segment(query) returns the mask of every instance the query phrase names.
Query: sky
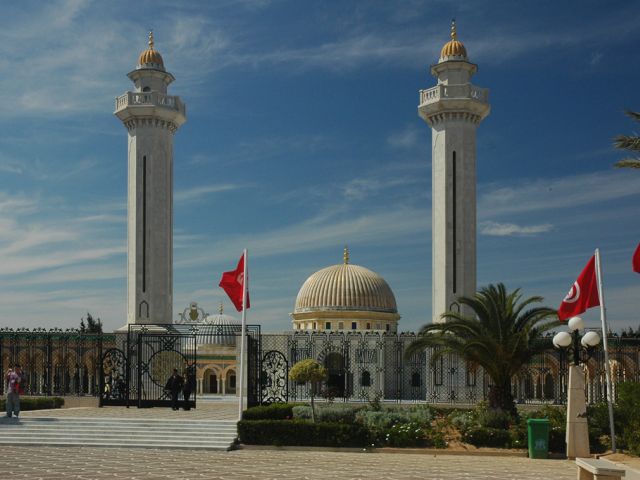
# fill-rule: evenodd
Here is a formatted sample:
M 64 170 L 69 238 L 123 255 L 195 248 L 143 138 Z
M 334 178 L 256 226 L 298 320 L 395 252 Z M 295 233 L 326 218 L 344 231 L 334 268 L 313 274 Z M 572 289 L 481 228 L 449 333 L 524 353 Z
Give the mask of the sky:
M 352 263 L 367 267 L 384 277 L 396 295 L 402 331 L 414 330 L 431 321 L 431 131 L 417 115 L 418 92 L 436 84 L 429 71 L 447 40 L 452 17 L 471 61 L 479 66 L 473 84 L 490 89 L 491 113 L 478 128 L 478 286 L 501 282 L 527 296 L 542 295 L 545 304 L 556 308 L 596 248 L 601 248 L 607 315 L 613 330 L 640 326 L 640 276 L 631 271 L 631 256 L 640 238 L 640 172 L 611 167 L 624 154 L 611 148 L 614 135 L 637 133 L 639 126 L 623 114 L 626 109 L 639 110 L 640 3 L 632 1 L 503 1 L 473 0 L 316 1 L 284 0 L 154 1 L 29 0 L 0 4 L 0 327 L 75 327 L 87 312 L 101 319 L 107 331 L 126 324 L 126 239 L 127 131 L 113 113 L 115 97 L 134 88 L 125 74 L 132 70 L 152 28 L 166 67 L 177 79 L 168 90 L 186 103 L 188 119 L 174 137 L 174 318 L 193 301 L 213 314 L 222 300 L 226 312 L 240 318 L 217 284 L 222 272 L 234 268 L 243 248 L 249 249 L 251 307 L 246 318 L 267 331 L 289 330 L 296 294 L 307 277 L 319 269 L 342 262 L 342 249 L 348 244 Z M 595 308 L 584 315 L 588 326 L 597 327 L 600 313 Z

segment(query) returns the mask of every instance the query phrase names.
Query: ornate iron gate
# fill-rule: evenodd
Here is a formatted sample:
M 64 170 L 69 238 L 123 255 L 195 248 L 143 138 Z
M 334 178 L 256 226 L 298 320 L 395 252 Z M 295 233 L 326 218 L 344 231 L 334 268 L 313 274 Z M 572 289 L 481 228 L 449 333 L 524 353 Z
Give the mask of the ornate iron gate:
M 288 401 L 288 388 L 289 378 L 288 380 L 289 365 L 286 357 L 283 353 L 276 350 L 272 350 L 265 353 L 262 359 L 261 382 L 261 396 L 263 404 L 282 403 Z
M 260 385 L 261 365 L 261 359 L 262 339 L 259 325 L 248 325 L 246 330 L 247 348 L 247 406 L 250 407 L 262 404 L 262 393 Z
M 167 380 L 175 368 L 188 381 L 195 386 L 197 341 L 195 331 L 185 332 L 178 331 L 171 325 L 130 325 L 127 333 L 118 335 L 116 346 L 105 351 L 101 360 L 101 384 L 100 405 L 133 405 L 138 407 L 169 406 L 171 402 L 170 395 L 164 388 Z M 196 390 L 193 386 L 189 407 L 196 408 Z

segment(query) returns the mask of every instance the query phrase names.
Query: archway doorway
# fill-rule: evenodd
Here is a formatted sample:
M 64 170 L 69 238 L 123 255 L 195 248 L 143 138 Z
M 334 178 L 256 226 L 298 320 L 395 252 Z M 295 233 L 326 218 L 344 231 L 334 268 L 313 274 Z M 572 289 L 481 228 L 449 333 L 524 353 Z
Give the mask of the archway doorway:
M 324 365 L 328 372 L 327 385 L 327 394 L 332 397 L 345 397 L 345 378 L 344 357 L 339 353 L 333 352 L 328 354 L 327 354 L 324 360 Z
M 218 386 L 217 375 L 214 373 L 210 373 L 209 376 L 209 392 L 207 393 L 217 394 L 218 392 Z
M 228 394 L 235 394 L 236 392 L 236 374 L 235 370 L 229 370 L 227 373 L 226 377 L 225 388 L 225 393 Z

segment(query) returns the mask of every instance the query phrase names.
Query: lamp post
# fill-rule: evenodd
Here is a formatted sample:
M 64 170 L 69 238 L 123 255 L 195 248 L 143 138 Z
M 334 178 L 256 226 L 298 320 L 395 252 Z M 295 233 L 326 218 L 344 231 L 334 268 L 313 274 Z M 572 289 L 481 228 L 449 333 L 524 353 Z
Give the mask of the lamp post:
M 580 366 L 580 362 L 586 362 L 590 356 L 590 350 L 600 343 L 600 337 L 596 332 L 590 331 L 580 337 L 580 331 L 584 329 L 584 321 L 579 317 L 572 317 L 568 322 L 569 332 L 560 332 L 554 336 L 553 343 L 556 348 L 567 349 L 571 359 L 571 364 L 569 370 L 569 383 L 567 407 L 566 446 L 566 454 L 569 459 L 574 459 L 578 457 L 586 457 L 590 455 L 587 417 L 586 412 L 585 384 L 584 371 Z

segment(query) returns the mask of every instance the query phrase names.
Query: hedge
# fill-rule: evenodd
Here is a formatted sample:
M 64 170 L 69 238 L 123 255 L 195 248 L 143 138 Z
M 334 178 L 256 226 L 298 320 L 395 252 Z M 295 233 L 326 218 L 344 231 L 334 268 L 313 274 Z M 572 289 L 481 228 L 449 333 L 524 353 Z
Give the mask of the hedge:
M 243 420 L 276 420 L 293 419 L 293 414 L 292 410 L 296 406 L 305 405 L 301 403 L 272 403 L 274 404 L 253 407 L 246 410 L 243 414 Z
M 22 397 L 20 400 L 20 411 L 49 409 L 61 408 L 64 404 L 64 399 L 60 397 Z M 0 399 L 0 411 L 6 411 L 6 398 Z
M 363 447 L 370 444 L 370 435 L 367 429 L 358 424 L 328 423 L 313 423 L 301 420 L 243 420 L 238 423 L 238 435 L 241 442 L 245 444 L 270 445 L 348 447 Z

